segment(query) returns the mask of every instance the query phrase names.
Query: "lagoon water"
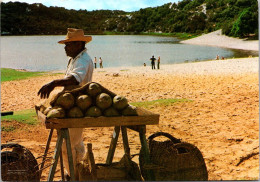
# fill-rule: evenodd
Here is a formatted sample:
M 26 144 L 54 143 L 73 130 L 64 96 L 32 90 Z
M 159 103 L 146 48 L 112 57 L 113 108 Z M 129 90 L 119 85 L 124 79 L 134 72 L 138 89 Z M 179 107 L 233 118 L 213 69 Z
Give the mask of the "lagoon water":
M 234 50 L 216 47 L 182 44 L 180 44 L 178 39 L 171 37 L 153 36 L 131 35 L 94 35 L 90 43 L 87 44 L 88 52 L 92 59 L 102 57 L 104 67 L 118 67 L 141 66 L 145 63 L 150 66 L 150 58 L 153 54 L 156 58 L 160 55 L 161 59 L 161 67 L 164 64 L 172 64 L 214 59 L 216 55 L 223 56 L 226 58 L 235 57 L 244 57 L 250 55 L 257 55 L 256 52 L 238 50 Z M 64 49 L 64 45 L 56 43 L 60 40 L 64 39 L 65 36 L 1 36 L 1 67 L 5 68 L 24 69 L 32 71 L 42 71 L 65 70 L 68 62 Z

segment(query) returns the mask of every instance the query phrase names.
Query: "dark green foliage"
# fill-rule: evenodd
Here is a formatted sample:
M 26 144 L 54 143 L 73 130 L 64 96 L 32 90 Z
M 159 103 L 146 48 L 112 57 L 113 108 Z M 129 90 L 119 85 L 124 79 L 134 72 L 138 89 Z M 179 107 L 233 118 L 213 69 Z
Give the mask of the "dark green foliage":
M 174 33 L 178 32 L 195 33 L 210 32 L 219 29 L 223 29 L 223 33 L 230 36 L 244 37 L 253 34 L 258 34 L 258 4 L 257 0 L 182 0 L 177 3 L 168 3 L 157 7 L 140 9 L 139 11 L 131 12 L 104 10 L 89 11 L 85 10 L 69 10 L 59 7 L 47 7 L 39 3 L 31 4 L 16 2 L 1 3 L 1 34 L 21 35 L 31 34 L 66 34 L 67 28 L 69 27 L 82 28 L 86 34 L 103 34 L 107 32 L 132 33 L 153 32 Z
M 255 18 L 253 12 L 250 11 L 248 7 L 247 9 L 244 9 L 237 19 L 233 25 L 230 33 L 228 34 L 237 37 L 243 37 L 249 35 L 249 34 L 254 32 L 254 30 L 258 27 L 258 23 L 257 18 L 256 16 Z

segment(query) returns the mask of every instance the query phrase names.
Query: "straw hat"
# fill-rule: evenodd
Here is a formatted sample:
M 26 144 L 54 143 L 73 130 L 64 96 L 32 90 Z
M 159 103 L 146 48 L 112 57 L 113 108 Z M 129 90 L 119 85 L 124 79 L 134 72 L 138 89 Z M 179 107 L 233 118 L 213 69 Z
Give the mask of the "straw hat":
M 66 36 L 65 40 L 62 40 L 57 43 L 64 44 L 67 42 L 76 41 L 83 41 L 87 43 L 91 41 L 92 39 L 92 37 L 90 36 L 84 36 L 84 33 L 82 29 L 80 29 L 68 28 L 67 31 L 68 31 Z

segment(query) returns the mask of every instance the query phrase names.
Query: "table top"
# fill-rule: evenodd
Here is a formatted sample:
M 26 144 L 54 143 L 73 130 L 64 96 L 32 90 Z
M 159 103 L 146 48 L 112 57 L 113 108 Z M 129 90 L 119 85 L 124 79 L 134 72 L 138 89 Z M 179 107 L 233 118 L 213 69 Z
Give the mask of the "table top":
M 94 117 L 72 118 L 66 118 L 62 119 L 54 118 L 47 119 L 45 115 L 41 112 L 37 110 L 38 120 L 44 123 L 47 129 L 51 129 L 72 128 L 78 128 L 99 127 L 103 127 L 122 126 L 126 126 L 147 125 L 155 125 L 159 124 L 159 116 L 161 115 L 153 113 L 142 108 L 137 108 L 137 116 L 128 116 L 108 117 L 102 116 L 98 117 Z

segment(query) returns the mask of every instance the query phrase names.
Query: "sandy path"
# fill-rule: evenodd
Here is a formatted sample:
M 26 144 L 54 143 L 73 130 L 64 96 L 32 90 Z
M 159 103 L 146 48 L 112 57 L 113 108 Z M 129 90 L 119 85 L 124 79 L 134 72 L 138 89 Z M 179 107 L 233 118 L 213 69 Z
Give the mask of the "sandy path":
M 169 98 L 185 98 L 193 101 L 191 102 L 176 103 L 172 105 L 152 107 L 149 110 L 156 113 L 160 113 L 160 124 L 157 126 L 148 126 L 147 131 L 147 136 L 158 131 L 162 131 L 167 132 L 178 138 L 196 145 L 200 149 L 204 156 L 209 174 L 209 180 L 233 180 L 258 179 L 259 171 L 259 156 L 255 155 L 239 163 L 242 158 L 250 155 L 250 154 L 259 152 L 259 125 L 258 121 L 259 115 L 259 105 L 258 58 L 247 58 L 245 59 L 239 59 L 180 64 L 172 65 L 162 65 L 162 70 L 151 70 L 150 67 L 124 68 L 108 68 L 95 70 L 93 80 L 102 84 L 103 86 L 116 93 L 126 96 L 130 102 L 145 101 Z M 51 76 L 41 77 L 20 81 L 15 81 L 2 83 L 1 92 L 1 110 L 20 110 L 34 107 L 34 104 L 40 101 L 36 94 L 40 87 L 45 83 L 54 79 L 63 77 L 60 75 L 58 76 Z M 19 129 L 15 132 L 2 132 L 1 137 L 2 142 L 13 141 L 18 142 L 32 150 L 35 156 L 41 156 L 44 150 L 44 145 L 47 139 L 48 131 L 43 126 L 39 125 L 35 127 L 27 126 L 17 123 L 12 123 L 18 125 Z M 93 143 L 93 149 L 96 162 L 104 162 L 111 138 L 113 128 L 90 128 L 85 130 L 84 135 L 84 140 L 85 144 L 89 142 Z M 135 132 L 129 131 L 131 154 L 139 153 L 140 148 L 140 144 L 138 140 L 138 136 Z M 123 151 L 122 141 L 120 137 L 115 156 L 115 161 L 122 157 Z M 48 175 L 46 170 L 42 180 L 45 180 Z M 52 149 L 55 144 L 55 137 L 52 143 Z M 133 159 L 138 162 L 138 156 Z M 58 175 L 56 180 L 60 179 Z
M 206 34 L 195 38 L 182 41 L 181 42 L 181 43 L 192 44 L 200 45 L 217 46 L 221 47 L 237 49 L 246 50 L 251 50 L 258 51 L 259 49 L 259 41 L 257 40 L 247 40 L 229 37 L 222 34 L 221 31 L 222 30 L 217 30 L 217 31 Z

